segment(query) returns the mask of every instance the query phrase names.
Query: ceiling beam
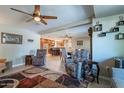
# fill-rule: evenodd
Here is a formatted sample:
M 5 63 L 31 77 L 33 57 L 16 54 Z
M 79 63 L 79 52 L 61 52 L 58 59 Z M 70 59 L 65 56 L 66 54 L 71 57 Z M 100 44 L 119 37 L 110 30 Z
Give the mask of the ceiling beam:
M 60 31 L 74 28 L 81 26 L 87 25 L 92 23 L 92 19 L 90 18 L 87 19 L 78 21 L 68 24 L 61 26 L 50 29 L 39 32 L 39 34 L 42 34 L 40 35 L 51 33 Z

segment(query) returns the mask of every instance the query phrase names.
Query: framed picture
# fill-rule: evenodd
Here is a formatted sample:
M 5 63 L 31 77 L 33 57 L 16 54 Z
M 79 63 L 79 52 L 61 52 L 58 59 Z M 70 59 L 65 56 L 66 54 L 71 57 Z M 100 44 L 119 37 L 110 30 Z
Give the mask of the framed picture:
M 102 24 L 98 24 L 100 25 L 95 25 L 94 28 L 94 32 L 101 31 L 102 31 Z
M 97 24 L 93 27 L 94 31 L 94 32 L 101 31 L 102 31 L 102 24 L 99 24 L 99 21 L 95 23 Z
M 116 40 L 120 40 L 124 39 L 124 33 L 117 33 L 119 34 L 115 35 L 115 38 Z
M 77 41 L 77 45 L 83 45 L 83 40 L 79 40 L 81 41 Z
M 119 31 L 119 27 L 114 27 L 110 29 L 110 32 L 118 32 Z
M 119 16 L 119 20 L 116 24 L 117 26 L 121 26 L 124 25 L 124 21 L 123 16 Z
M 6 33 L 2 32 L 1 35 L 1 43 L 4 44 L 22 44 L 22 42 L 23 36 L 21 35 L 16 34 Z

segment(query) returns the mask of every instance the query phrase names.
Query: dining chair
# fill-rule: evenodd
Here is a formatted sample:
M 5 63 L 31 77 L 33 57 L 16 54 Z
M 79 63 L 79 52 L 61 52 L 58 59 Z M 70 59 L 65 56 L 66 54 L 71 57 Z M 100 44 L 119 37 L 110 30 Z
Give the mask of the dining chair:
M 61 62 L 66 62 L 66 58 L 67 59 L 71 58 L 70 54 L 69 56 L 65 48 L 61 48 L 60 51 L 60 58 Z

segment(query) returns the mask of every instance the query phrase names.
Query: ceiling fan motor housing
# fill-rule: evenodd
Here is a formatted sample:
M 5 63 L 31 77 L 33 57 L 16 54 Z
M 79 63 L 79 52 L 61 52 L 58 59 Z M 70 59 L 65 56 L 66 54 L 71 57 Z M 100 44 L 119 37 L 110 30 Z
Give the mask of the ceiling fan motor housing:
M 40 17 L 40 12 L 36 11 L 38 12 L 34 12 L 33 14 L 33 17 Z

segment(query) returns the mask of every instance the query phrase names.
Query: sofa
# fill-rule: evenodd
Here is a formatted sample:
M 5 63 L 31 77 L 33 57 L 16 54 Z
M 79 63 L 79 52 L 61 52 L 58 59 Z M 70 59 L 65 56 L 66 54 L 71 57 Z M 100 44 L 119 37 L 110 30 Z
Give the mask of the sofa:
M 124 69 L 120 68 L 112 68 L 112 86 L 115 88 L 124 88 Z
M 0 72 L 3 72 L 6 68 L 6 59 L 0 59 Z

